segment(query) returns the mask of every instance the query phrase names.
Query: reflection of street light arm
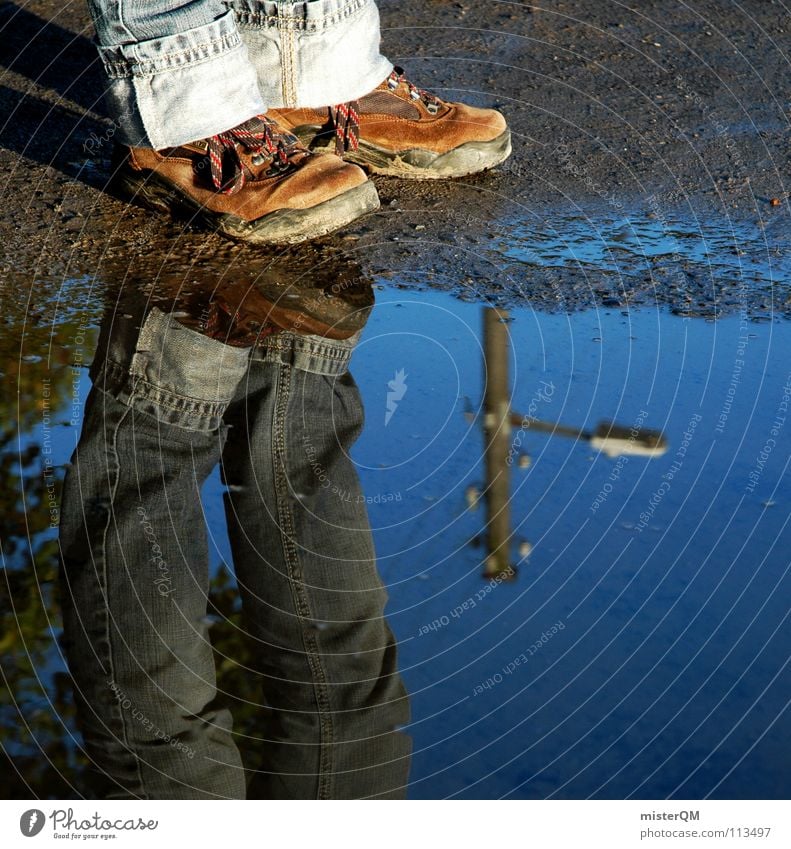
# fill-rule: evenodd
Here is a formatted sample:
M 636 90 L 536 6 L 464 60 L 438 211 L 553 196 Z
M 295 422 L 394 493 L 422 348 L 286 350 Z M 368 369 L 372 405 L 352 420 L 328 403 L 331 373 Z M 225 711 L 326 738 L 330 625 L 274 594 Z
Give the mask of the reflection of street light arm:
M 609 422 L 601 422 L 589 438 L 590 446 L 610 457 L 623 456 L 627 455 L 654 458 L 662 456 L 667 450 L 667 441 L 661 432 L 638 427 L 628 428 Z
M 580 429 L 553 423 L 539 421 L 531 417 L 524 417 L 514 411 L 510 413 L 510 422 L 512 426 L 537 432 L 574 438 L 588 442 L 592 447 L 611 457 L 627 455 L 633 456 L 660 457 L 667 451 L 667 442 L 660 432 L 639 427 L 629 428 L 607 421 L 600 422 L 593 433 Z
M 508 312 L 488 307 L 483 313 L 483 336 L 485 379 L 483 414 L 480 421 L 485 435 L 484 453 L 486 476 L 484 495 L 487 508 L 486 539 L 488 552 L 484 573 L 485 577 L 513 578 L 516 573 L 511 563 L 510 552 L 512 535 L 510 523 L 510 470 L 516 441 L 510 438 L 512 428 L 568 437 L 586 442 L 609 457 L 636 455 L 658 457 L 665 453 L 668 445 L 662 434 L 639 427 L 626 428 L 610 422 L 602 422 L 591 432 L 554 423 L 542 422 L 530 416 L 523 416 L 510 409 L 508 354 L 509 340 L 506 324 Z M 468 505 L 473 509 L 480 497 L 475 489 L 467 490 Z M 467 401 L 465 413 L 469 422 L 474 422 L 477 417 Z M 524 559 L 530 552 L 530 544 L 523 540 L 519 555 Z
M 528 416 L 523 416 L 516 412 L 512 412 L 510 416 L 510 424 L 514 427 L 527 431 L 531 430 L 536 432 L 581 439 L 586 440 L 590 439 L 590 434 L 580 429 L 562 425 L 555 423 L 543 422 L 532 417 Z

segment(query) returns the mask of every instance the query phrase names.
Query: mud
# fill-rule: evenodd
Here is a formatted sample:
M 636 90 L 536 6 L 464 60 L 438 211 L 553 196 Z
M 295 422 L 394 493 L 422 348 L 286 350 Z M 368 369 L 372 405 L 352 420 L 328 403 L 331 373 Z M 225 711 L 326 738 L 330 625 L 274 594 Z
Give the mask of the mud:
M 529 303 L 540 308 L 571 311 L 596 305 L 663 303 L 684 314 L 712 316 L 739 309 L 761 319 L 789 311 L 788 94 L 791 88 L 788 5 L 770 0 L 741 4 L 644 2 L 631 10 L 620 4 L 581 0 L 540 4 L 432 2 L 418 5 L 382 0 L 384 51 L 419 83 L 443 96 L 498 106 L 508 115 L 514 136 L 514 156 L 494 172 L 455 182 L 412 183 L 377 177 L 383 209 L 340 234 L 297 252 L 301 263 L 348 251 L 400 276 L 418 275 L 426 285 L 452 286 L 465 298 Z M 205 274 L 259 270 L 273 253 L 233 244 L 132 206 L 105 193 L 113 131 L 101 102 L 102 83 L 85 5 L 41 2 L 0 5 L 0 148 L 5 206 L 0 222 L 0 264 L 6 304 L 35 301 L 38 282 L 102 276 L 106 263 L 143 273 L 192 267 L 198 255 Z M 646 256 L 646 226 L 667 243 L 667 252 Z M 599 245 L 598 258 L 579 257 L 574 240 L 581 237 Z M 600 258 L 616 248 L 618 231 L 631 233 L 632 249 Z M 681 232 L 697 259 L 667 240 Z M 389 268 L 392 242 L 398 242 L 399 264 Z M 549 240 L 558 247 L 550 261 L 541 252 Z M 443 278 L 455 261 L 452 285 Z

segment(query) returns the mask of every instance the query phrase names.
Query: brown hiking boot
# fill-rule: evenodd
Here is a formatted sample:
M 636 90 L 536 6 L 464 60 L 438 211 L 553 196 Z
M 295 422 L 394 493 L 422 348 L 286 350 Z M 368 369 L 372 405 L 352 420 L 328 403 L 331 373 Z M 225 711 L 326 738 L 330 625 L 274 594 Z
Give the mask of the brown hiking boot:
M 234 239 L 263 244 L 291 244 L 320 236 L 336 230 L 379 206 L 376 190 L 362 170 L 332 155 L 311 153 L 292 135 L 261 114 L 231 130 L 206 139 L 159 151 L 145 148 L 120 148 L 113 179 L 122 191 L 152 207 L 186 215 Z
M 495 110 L 473 107 L 461 103 L 447 102 L 417 87 L 406 79 L 401 68 L 396 67 L 387 79 L 372 92 L 357 101 L 319 109 L 277 109 L 271 113 L 282 125 L 291 129 L 312 150 L 329 150 L 378 174 L 418 179 L 460 177 L 491 168 L 504 161 L 511 153 L 510 131 L 502 114 Z

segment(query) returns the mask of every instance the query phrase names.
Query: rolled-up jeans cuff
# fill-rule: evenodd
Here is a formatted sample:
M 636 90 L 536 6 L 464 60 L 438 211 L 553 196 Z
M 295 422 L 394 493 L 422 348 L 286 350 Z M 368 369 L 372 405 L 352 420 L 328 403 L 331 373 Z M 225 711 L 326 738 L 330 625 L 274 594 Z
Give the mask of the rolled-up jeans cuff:
M 379 13 L 374 0 L 309 0 L 302 2 L 287 0 L 224 0 L 235 12 L 239 30 L 248 48 L 250 57 L 257 71 L 259 88 L 269 107 L 319 107 L 338 104 L 359 98 L 376 88 L 392 72 L 393 64 L 380 53 L 380 34 Z
M 223 132 L 266 110 L 269 106 L 262 97 L 256 72 L 236 24 L 233 12 L 229 11 L 215 21 L 174 35 L 124 45 L 97 47 L 108 79 L 106 95 L 111 115 L 116 122 L 117 138 L 121 143 L 158 149 L 175 146 Z
M 107 349 L 91 368 L 91 377 L 96 388 L 110 395 L 123 404 L 155 418 L 164 424 L 194 431 L 213 432 L 219 428 L 224 414 L 248 368 L 251 348 L 232 347 L 183 326 L 172 316 L 153 306 L 138 330 L 135 316 L 119 317 L 113 326 Z
M 356 346 L 362 335 L 362 330 L 345 340 L 333 340 L 315 335 L 284 331 L 268 337 L 262 344 L 253 348 L 250 355 L 251 361 L 289 365 L 298 370 L 326 376 L 341 376 L 348 371 L 350 361 Z

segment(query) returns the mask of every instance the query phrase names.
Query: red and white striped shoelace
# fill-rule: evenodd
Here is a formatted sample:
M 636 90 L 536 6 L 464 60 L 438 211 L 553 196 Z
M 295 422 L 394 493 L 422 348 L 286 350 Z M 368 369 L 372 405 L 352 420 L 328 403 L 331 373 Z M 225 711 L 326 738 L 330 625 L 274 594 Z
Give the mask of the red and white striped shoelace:
M 274 122 L 262 115 L 258 115 L 232 129 L 207 138 L 208 155 L 210 162 L 212 183 L 218 192 L 228 195 L 234 194 L 242 189 L 246 181 L 245 172 L 240 160 L 237 145 L 240 145 L 255 156 L 271 157 L 281 165 L 286 166 L 298 140 L 292 135 L 281 130 Z M 226 171 L 230 171 L 230 175 L 226 176 Z
M 359 145 L 360 107 L 359 101 L 356 100 L 330 107 L 330 116 L 335 128 L 335 153 L 341 157 L 347 150 L 357 150 Z M 406 84 L 411 100 L 422 100 L 431 113 L 436 113 L 441 105 L 441 100 L 429 92 L 416 86 L 406 78 L 403 68 L 396 66 L 386 80 L 387 87 L 392 91 L 396 90 L 401 83 Z

